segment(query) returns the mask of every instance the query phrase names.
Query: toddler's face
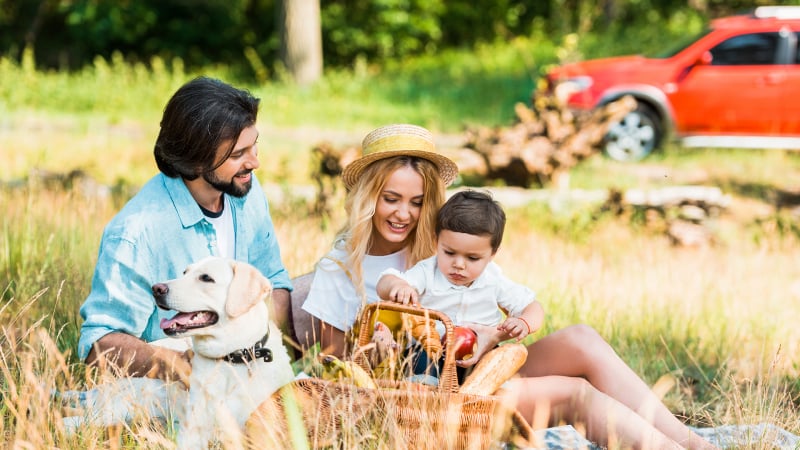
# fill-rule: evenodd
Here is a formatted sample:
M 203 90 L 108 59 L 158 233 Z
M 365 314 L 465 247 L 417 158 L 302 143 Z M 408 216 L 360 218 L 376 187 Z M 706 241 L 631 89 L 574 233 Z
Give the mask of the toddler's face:
M 477 279 L 494 256 L 491 245 L 491 238 L 487 235 L 475 235 L 447 230 L 442 230 L 438 236 L 437 249 L 437 262 L 439 271 L 454 285 L 469 286 Z

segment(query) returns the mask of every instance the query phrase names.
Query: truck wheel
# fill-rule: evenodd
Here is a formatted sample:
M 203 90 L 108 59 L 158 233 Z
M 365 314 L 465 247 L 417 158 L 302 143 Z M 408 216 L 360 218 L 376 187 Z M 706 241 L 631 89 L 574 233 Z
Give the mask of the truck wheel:
M 633 162 L 641 160 L 654 151 L 660 144 L 663 134 L 660 119 L 655 111 L 645 104 L 639 103 L 636 109 L 628 114 L 619 122 L 611 125 L 605 137 L 604 150 L 607 156 L 615 160 L 623 162 Z

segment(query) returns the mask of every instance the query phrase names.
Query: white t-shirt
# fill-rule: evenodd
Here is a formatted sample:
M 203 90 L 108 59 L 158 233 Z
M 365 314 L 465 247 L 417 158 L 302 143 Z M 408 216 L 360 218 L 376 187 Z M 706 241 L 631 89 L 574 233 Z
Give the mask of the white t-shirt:
M 316 268 L 312 284 L 308 295 L 303 305 L 303 309 L 315 317 L 340 330 L 346 332 L 350 330 L 356 321 L 357 315 L 362 307 L 362 300 L 357 293 L 349 275 L 345 270 L 346 252 L 340 248 L 335 248 L 319 261 Z M 380 274 L 385 270 L 390 268 L 401 270 L 405 267 L 406 253 L 405 249 L 398 252 L 383 256 L 366 255 L 363 261 L 363 276 L 367 303 L 373 303 L 379 300 L 376 290 L 377 281 Z
M 516 283 L 504 276 L 500 267 L 493 261 L 489 263 L 481 274 L 469 287 L 451 284 L 438 269 L 436 256 L 421 261 L 404 273 L 392 267 L 381 274 L 391 274 L 404 279 L 420 293 L 420 305 L 445 313 L 455 324 L 474 323 L 490 326 L 498 326 L 504 318 L 499 308 L 503 309 L 511 316 L 519 316 L 527 306 L 535 300 L 536 294 L 526 286 Z
M 233 224 L 233 216 L 231 212 L 232 208 L 227 195 L 223 195 L 224 202 L 222 214 L 217 217 L 206 216 L 206 220 L 210 222 L 215 229 L 216 241 L 212 243 L 215 251 L 214 255 L 229 258 L 234 258 L 235 240 L 235 236 Z

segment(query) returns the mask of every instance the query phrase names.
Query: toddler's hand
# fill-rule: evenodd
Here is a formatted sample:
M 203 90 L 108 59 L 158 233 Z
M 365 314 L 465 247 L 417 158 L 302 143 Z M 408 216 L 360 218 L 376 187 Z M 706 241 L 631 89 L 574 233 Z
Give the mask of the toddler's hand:
M 418 293 L 416 289 L 408 285 L 400 285 L 392 288 L 389 293 L 389 300 L 397 303 L 406 304 L 411 304 L 413 305 L 418 303 Z
M 519 317 L 508 317 L 505 321 L 498 326 L 498 330 L 504 332 L 511 337 L 519 341 L 526 337 L 530 332 L 529 326 L 525 320 Z
M 474 323 L 465 323 L 461 325 L 474 331 L 477 335 L 477 343 L 475 347 L 475 351 L 471 357 L 463 360 L 456 360 L 456 365 L 460 367 L 470 367 L 476 364 L 482 356 L 495 347 L 500 340 L 500 338 L 495 327 L 481 325 Z

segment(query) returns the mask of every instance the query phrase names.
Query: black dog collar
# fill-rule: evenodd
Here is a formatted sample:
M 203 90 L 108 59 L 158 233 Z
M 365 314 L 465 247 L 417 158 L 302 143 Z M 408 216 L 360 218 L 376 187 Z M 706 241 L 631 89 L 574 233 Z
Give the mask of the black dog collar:
M 233 352 L 222 358 L 227 362 L 235 364 L 251 362 L 256 359 L 263 359 L 264 362 L 270 362 L 274 359 L 271 350 L 265 346 L 269 337 L 269 327 L 267 332 L 261 340 L 257 342 L 251 347 L 240 349 Z

